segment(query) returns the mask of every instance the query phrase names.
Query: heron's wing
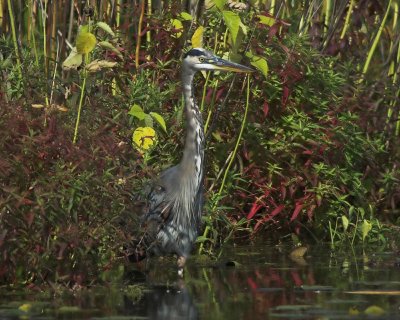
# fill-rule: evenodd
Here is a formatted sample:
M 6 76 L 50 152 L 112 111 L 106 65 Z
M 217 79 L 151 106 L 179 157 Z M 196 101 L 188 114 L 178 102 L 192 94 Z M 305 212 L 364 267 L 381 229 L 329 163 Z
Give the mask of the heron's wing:
M 147 199 L 147 205 L 144 210 L 145 210 L 144 215 L 144 221 L 153 220 L 157 221 L 161 223 L 167 220 L 169 216 L 170 212 L 171 206 L 168 200 L 167 191 L 162 181 L 156 181 L 152 186 L 148 194 Z

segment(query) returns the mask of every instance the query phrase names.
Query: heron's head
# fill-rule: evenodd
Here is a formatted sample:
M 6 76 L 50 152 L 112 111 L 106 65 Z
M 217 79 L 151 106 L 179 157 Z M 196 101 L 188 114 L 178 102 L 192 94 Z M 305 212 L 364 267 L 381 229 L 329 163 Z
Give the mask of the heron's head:
M 189 70 L 193 72 L 204 70 L 211 71 L 227 71 L 247 73 L 254 72 L 253 69 L 221 58 L 215 55 L 211 52 L 202 48 L 193 48 L 186 53 L 183 59 L 183 64 L 184 70 Z

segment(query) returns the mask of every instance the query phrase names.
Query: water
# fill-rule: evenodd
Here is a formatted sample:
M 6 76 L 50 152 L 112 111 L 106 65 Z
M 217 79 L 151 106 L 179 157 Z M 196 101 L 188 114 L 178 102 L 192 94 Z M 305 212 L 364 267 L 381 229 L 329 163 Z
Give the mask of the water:
M 200 262 L 193 258 L 185 271 L 184 279 L 178 279 L 172 260 L 163 261 L 153 260 L 150 265 L 150 271 L 145 274 L 135 267 L 129 270 L 122 266 L 102 277 L 110 279 L 114 277 L 119 280 L 106 287 L 93 287 L 72 292 L 67 290 L 56 290 L 40 292 L 0 290 L 0 319 L 106 319 L 110 320 L 143 319 L 400 319 L 400 258 L 398 253 L 377 250 L 365 253 L 362 249 L 352 250 L 333 251 L 327 246 L 310 247 L 303 258 L 290 257 L 290 248 L 265 245 L 226 248 L 218 262 Z M 142 287 L 138 289 L 137 283 L 142 283 Z

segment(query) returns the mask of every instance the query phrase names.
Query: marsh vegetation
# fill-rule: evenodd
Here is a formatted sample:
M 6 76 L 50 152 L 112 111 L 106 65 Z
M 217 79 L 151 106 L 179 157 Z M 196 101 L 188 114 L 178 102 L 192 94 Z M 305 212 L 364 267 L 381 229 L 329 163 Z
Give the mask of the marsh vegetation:
M 184 133 L 179 69 L 181 56 L 190 47 L 203 26 L 203 46 L 226 58 L 252 66 L 259 71 L 248 79 L 227 74 L 207 74 L 196 78 L 197 97 L 203 113 L 207 132 L 204 233 L 198 240 L 198 253 L 217 257 L 226 243 L 244 243 L 258 238 L 308 243 L 329 242 L 332 247 L 355 246 L 390 246 L 395 250 L 399 216 L 399 92 L 400 33 L 399 6 L 398 1 L 350 0 L 287 1 L 281 0 L 252 1 L 245 6 L 221 0 L 208 2 L 198 11 L 192 11 L 183 3 L 166 1 L 156 7 L 145 1 L 20 1 L 2 0 L 0 7 L 0 282 L 35 287 L 46 283 L 83 286 L 106 281 L 98 274 L 125 262 L 124 246 L 136 237 L 140 209 L 134 199 L 150 179 L 179 159 Z

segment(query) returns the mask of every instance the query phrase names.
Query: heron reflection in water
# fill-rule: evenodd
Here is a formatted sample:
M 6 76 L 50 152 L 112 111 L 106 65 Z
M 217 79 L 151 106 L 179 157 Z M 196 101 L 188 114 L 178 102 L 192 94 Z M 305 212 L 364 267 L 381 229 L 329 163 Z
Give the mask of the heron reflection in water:
M 142 226 L 144 230 L 144 235 L 135 245 L 134 252 L 130 258 L 135 261 L 139 261 L 150 255 L 156 255 L 177 254 L 178 273 L 182 274 L 183 268 L 201 229 L 203 198 L 204 160 L 204 147 L 205 143 L 202 116 L 194 98 L 193 81 L 195 74 L 199 71 L 227 71 L 247 73 L 255 71 L 248 67 L 222 59 L 202 48 L 193 48 L 185 54 L 182 63 L 182 79 L 186 121 L 186 136 L 182 159 L 178 164 L 162 172 L 158 178 L 153 182 L 147 195 L 145 211 L 142 217 Z

